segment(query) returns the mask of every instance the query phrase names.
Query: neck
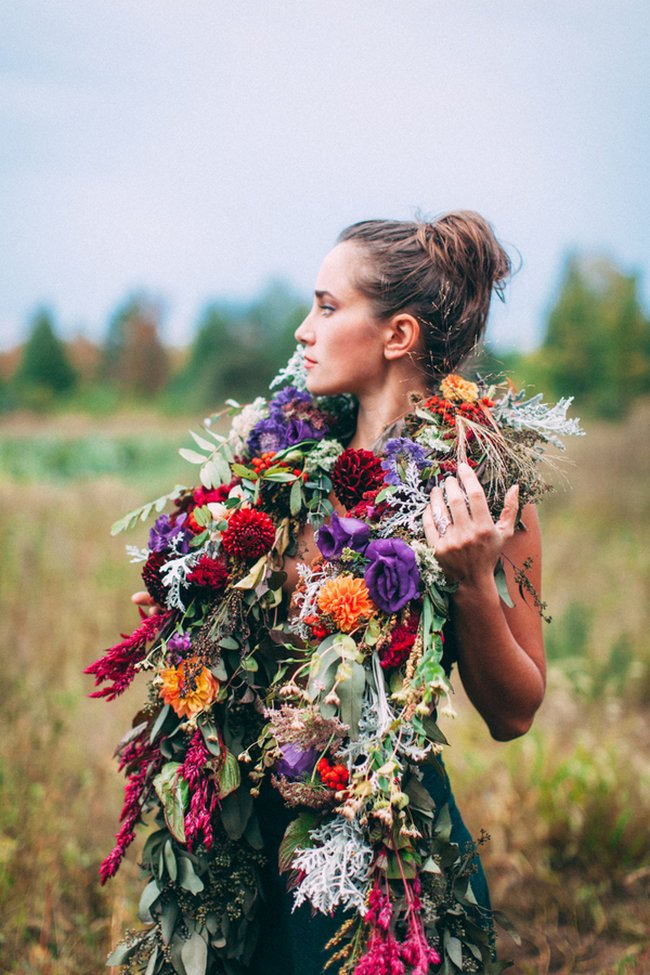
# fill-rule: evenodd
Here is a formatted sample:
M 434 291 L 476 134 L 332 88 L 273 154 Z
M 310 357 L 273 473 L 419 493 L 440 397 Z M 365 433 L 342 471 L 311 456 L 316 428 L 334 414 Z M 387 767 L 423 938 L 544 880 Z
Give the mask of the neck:
M 387 383 L 375 391 L 358 397 L 358 409 L 356 430 L 349 444 L 353 449 L 370 449 L 384 430 L 411 411 L 410 394 L 414 392 L 425 393 L 421 377 L 412 375 L 399 378 L 399 381 Z

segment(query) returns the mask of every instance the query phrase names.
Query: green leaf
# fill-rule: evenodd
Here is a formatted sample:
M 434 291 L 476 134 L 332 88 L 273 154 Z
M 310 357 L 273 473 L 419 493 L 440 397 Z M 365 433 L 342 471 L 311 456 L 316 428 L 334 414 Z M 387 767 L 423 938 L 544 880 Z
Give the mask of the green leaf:
M 191 861 L 187 856 L 178 856 L 178 882 L 180 886 L 192 893 L 197 894 L 205 888 L 203 882 L 197 874 Z
M 152 879 L 146 886 L 143 891 L 139 903 L 138 914 L 141 920 L 145 923 L 151 907 L 161 895 L 161 891 L 156 880 Z
M 445 951 L 453 963 L 462 971 L 463 969 L 463 962 L 462 945 L 459 939 L 452 936 L 447 931 L 445 932 L 444 945 Z
M 192 449 L 184 448 L 180 448 L 178 451 L 179 455 L 185 460 L 193 464 L 203 464 L 209 459 L 204 455 Z
M 233 474 L 247 479 L 253 481 L 257 480 L 257 473 L 252 469 L 238 463 L 232 463 L 231 468 Z
M 185 843 L 185 827 L 184 822 L 185 808 L 189 799 L 189 786 L 180 773 L 181 764 L 177 762 L 167 762 L 154 780 L 153 784 L 164 810 L 165 821 L 172 836 L 180 842 Z
M 177 878 L 177 865 L 176 860 L 170 840 L 168 839 L 164 845 L 163 850 L 165 865 L 170 878 L 174 882 Z
M 299 479 L 296 479 L 292 485 L 290 493 L 290 509 L 291 515 L 296 516 L 300 511 L 303 505 L 303 496 L 301 483 Z
M 337 692 L 340 700 L 339 712 L 341 721 L 350 727 L 350 739 L 356 740 L 358 733 L 358 728 L 361 715 L 363 694 L 365 689 L 366 677 L 364 666 L 355 660 L 350 661 L 351 671 L 350 677 L 340 682 L 337 688 Z
M 181 958 L 186 970 L 187 975 L 205 975 L 207 964 L 207 944 L 197 931 L 194 931 L 191 936 L 181 948 Z
M 499 595 L 502 601 L 510 608 L 514 608 L 514 603 L 508 591 L 507 582 L 504 567 L 502 561 L 498 560 L 494 573 L 496 586 Z
M 221 747 L 219 739 L 218 730 L 214 723 L 204 712 L 197 718 L 197 723 L 207 749 L 210 753 L 216 757 L 221 757 Z
M 278 856 L 279 872 L 283 873 L 289 870 L 296 850 L 300 848 L 310 847 L 313 845 L 310 836 L 310 832 L 320 820 L 320 813 L 310 810 L 301 812 L 296 819 L 291 822 L 286 829 L 279 848 Z
M 255 589 L 261 582 L 264 576 L 268 559 L 268 555 L 263 555 L 254 565 L 246 576 L 232 587 L 236 589 Z
M 183 485 L 177 485 L 169 493 L 158 498 L 130 512 L 114 523 L 111 529 L 111 535 L 114 536 L 134 526 L 138 520 L 145 521 L 154 507 L 158 512 L 163 509 L 168 501 L 172 501 L 179 497 L 186 489 Z
M 120 944 L 111 952 L 106 961 L 106 966 L 118 966 L 124 964 L 134 953 L 140 944 L 142 939 L 137 940 L 139 941 Z
M 168 716 L 172 710 L 170 705 L 165 704 L 160 710 L 152 727 L 149 738 L 149 742 L 152 743 L 160 732 Z
M 219 787 L 219 798 L 223 799 L 238 788 L 241 782 L 241 778 L 239 766 L 237 759 L 232 752 L 226 750 L 223 761 L 216 775 L 216 779 Z
M 176 923 L 179 913 L 179 907 L 175 900 L 165 900 L 162 906 L 160 917 L 160 923 L 162 939 L 165 944 L 169 944 L 174 933 Z
M 191 430 L 189 430 L 190 435 L 194 440 L 197 445 L 202 449 L 208 451 L 208 453 L 212 453 L 215 448 L 214 442 L 211 442 L 199 434 Z
M 224 458 L 217 454 L 212 457 L 201 467 L 200 474 L 200 478 L 201 482 L 206 489 L 214 488 L 229 482 L 231 478 L 229 465 Z
M 145 971 L 145 975 L 154 975 L 158 953 L 158 945 L 155 945 L 151 954 Z

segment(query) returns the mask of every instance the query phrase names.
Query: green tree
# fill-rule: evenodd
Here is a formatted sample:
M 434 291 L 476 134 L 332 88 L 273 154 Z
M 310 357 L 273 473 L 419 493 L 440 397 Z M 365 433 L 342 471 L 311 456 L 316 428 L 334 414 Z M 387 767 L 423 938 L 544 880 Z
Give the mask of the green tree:
M 213 303 L 206 308 L 200 321 L 186 365 L 172 383 L 170 393 L 174 405 L 182 404 L 187 410 L 217 408 L 226 397 L 246 400 L 264 393 L 270 381 L 288 358 L 295 346 L 294 332 L 306 313 L 306 308 L 283 282 L 273 280 L 255 300 L 243 306 L 221 301 Z
M 110 321 L 99 367 L 99 380 L 118 387 L 124 393 L 130 396 L 141 397 L 155 395 L 161 391 L 169 378 L 169 363 L 167 353 L 159 337 L 160 309 L 155 303 L 140 295 L 129 299 L 119 308 Z
M 21 361 L 14 379 L 15 386 L 21 401 L 34 399 L 34 406 L 39 399 L 44 402 L 52 397 L 67 393 L 75 386 L 77 378 L 76 373 L 69 360 L 63 342 L 56 336 L 53 318 L 48 310 L 42 309 L 37 312 L 32 321 L 29 334 L 23 350 Z
M 567 260 L 558 296 L 550 312 L 545 337 L 540 349 L 530 355 L 517 358 L 514 371 L 550 396 L 574 395 L 580 410 L 611 418 L 621 416 L 635 399 L 650 392 L 650 321 L 644 311 L 640 297 L 638 276 L 620 271 L 611 261 L 604 259 L 586 259 L 573 254 Z

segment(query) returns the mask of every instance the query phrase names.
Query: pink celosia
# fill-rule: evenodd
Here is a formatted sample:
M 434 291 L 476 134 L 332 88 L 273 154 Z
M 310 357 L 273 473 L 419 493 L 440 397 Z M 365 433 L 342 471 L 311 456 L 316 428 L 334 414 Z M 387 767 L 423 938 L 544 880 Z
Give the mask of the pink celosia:
M 143 623 L 129 636 L 122 633 L 123 641 L 110 649 L 100 658 L 84 670 L 85 673 L 94 675 L 96 688 L 102 683 L 112 681 L 111 686 L 106 686 L 90 694 L 91 699 L 105 697 L 110 701 L 120 695 L 129 686 L 136 674 L 136 666 L 146 655 L 148 645 L 172 616 L 171 612 L 162 613 L 148 617 L 140 610 Z

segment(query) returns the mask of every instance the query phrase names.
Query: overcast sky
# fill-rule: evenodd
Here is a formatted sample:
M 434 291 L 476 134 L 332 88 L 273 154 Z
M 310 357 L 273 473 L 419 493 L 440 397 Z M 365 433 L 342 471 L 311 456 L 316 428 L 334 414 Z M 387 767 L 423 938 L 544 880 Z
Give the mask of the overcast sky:
M 321 260 L 342 227 L 361 218 L 381 216 L 408 218 L 417 210 L 433 215 L 458 207 L 476 209 L 491 221 L 502 240 L 520 252 L 523 264 L 491 326 L 494 341 L 530 347 L 538 336 L 568 250 L 606 253 L 625 270 L 641 272 L 646 302 L 650 291 L 650 74 L 648 67 L 650 8 L 646 0 L 303 0 L 2 0 L 0 19 L 0 346 L 17 342 L 37 306 L 49 305 L 63 335 L 103 336 L 110 313 L 132 292 L 142 290 L 165 303 L 164 336 L 169 343 L 187 341 L 207 300 L 250 295 L 273 276 L 285 277 L 307 300 Z

